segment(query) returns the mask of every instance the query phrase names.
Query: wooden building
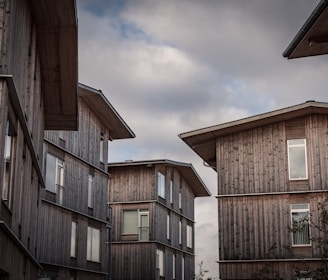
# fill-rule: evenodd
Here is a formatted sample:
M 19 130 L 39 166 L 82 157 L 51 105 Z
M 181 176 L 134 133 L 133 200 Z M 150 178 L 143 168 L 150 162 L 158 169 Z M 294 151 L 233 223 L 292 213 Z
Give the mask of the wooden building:
M 108 205 L 108 147 L 109 141 L 134 137 L 134 133 L 130 129 L 101 92 L 85 85 L 79 84 L 78 93 L 78 105 L 79 127 L 78 131 L 46 131 L 44 142 L 44 166 L 45 188 L 41 192 L 40 254 L 40 262 L 43 268 L 41 272 L 42 278 L 52 280 L 59 279 L 110 279 L 110 249 L 111 215 Z
M 3 0 L 0 6 L 0 130 L 2 131 L 0 139 L 0 152 L 3 156 L 0 162 L 0 192 L 1 196 L 0 207 L 0 279 L 37 279 L 40 264 L 38 260 L 40 252 L 38 241 L 40 206 L 39 194 L 44 184 L 42 173 L 42 165 L 43 137 L 44 129 L 56 129 L 60 130 L 77 128 L 77 33 L 75 1 L 71 0 L 56 1 L 50 0 Z
M 290 59 L 319 55 L 328 54 L 328 0 L 321 0 L 298 32 L 288 46 L 282 55 Z
M 316 227 L 321 214 L 320 205 L 325 203 L 328 197 L 328 103 L 310 101 L 302 104 L 239 120 L 181 134 L 180 137 L 210 166 L 217 171 L 218 179 L 219 262 L 220 279 L 319 279 L 314 277 L 321 267 L 324 247 L 321 241 L 326 237 L 323 232 Z
M 195 197 L 210 196 L 209 192 L 191 164 L 182 163 L 169 160 L 150 160 L 146 161 L 131 161 L 109 164 L 109 172 L 111 176 L 109 192 L 109 204 L 112 209 L 113 224 L 112 247 L 112 265 L 113 279 L 117 280 L 140 279 L 193 279 L 195 267 L 194 261 L 194 201 Z

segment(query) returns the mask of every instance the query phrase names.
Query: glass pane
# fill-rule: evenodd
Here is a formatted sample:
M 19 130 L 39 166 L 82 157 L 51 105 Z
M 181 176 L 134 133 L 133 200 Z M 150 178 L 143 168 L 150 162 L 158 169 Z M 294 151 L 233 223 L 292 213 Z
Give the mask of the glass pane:
M 99 262 L 100 256 L 100 230 L 98 229 L 93 228 L 92 231 L 92 260 L 96 262 Z
M 310 233 L 308 217 L 308 213 L 306 212 L 295 212 L 293 213 L 292 214 L 292 220 L 293 244 L 296 245 L 303 245 L 310 244 Z
M 91 208 L 93 207 L 93 176 L 91 175 L 89 175 L 88 186 L 88 207 Z
M 305 147 L 290 147 L 289 149 L 289 153 L 290 173 L 290 178 L 295 179 L 306 179 L 307 177 L 306 162 Z
M 76 222 L 72 222 L 71 235 L 71 257 L 76 257 Z
M 139 239 L 142 240 L 149 240 L 149 220 L 148 213 L 146 214 L 142 213 L 144 214 L 140 214 L 140 234 Z
M 163 197 L 161 198 L 165 198 L 165 175 L 160 172 L 158 172 L 158 196 Z
M 138 215 L 137 210 L 125 210 L 123 213 L 123 234 L 138 234 Z
M 55 193 L 56 191 L 55 182 L 56 184 L 56 158 L 50 154 L 47 154 L 46 163 L 46 189 L 50 191 Z
M 87 260 L 92 260 L 92 228 L 90 227 L 88 227 L 87 245 Z
M 304 145 L 305 143 L 305 139 L 291 139 L 293 140 L 288 140 L 289 145 Z

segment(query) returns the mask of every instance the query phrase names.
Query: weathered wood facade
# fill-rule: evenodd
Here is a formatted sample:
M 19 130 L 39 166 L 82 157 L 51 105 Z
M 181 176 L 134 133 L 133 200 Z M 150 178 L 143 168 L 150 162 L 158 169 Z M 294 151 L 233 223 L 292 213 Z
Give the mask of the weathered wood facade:
M 0 129 L 1 133 L 0 142 L 0 153 L 2 157 L 0 164 L 0 199 L 0 279 L 37 279 L 40 266 L 38 259 L 40 251 L 38 244 L 39 220 L 40 213 L 39 200 L 40 189 L 44 184 L 42 169 L 43 132 L 45 127 L 50 128 L 65 129 L 65 124 L 58 122 L 58 115 L 48 110 L 50 105 L 54 109 L 62 107 L 59 100 L 66 98 L 68 107 L 62 116 L 70 116 L 69 124 L 74 127 L 77 123 L 75 100 L 77 95 L 76 87 L 77 83 L 77 31 L 75 9 L 75 2 L 70 0 L 62 1 L 67 5 L 51 5 L 54 1 L 3 0 L 0 5 Z M 60 51 L 60 44 L 66 44 L 70 59 L 64 61 Z M 64 25 L 70 36 L 66 37 L 58 31 Z M 46 51 L 53 54 L 49 57 L 44 56 Z M 50 127 L 48 119 L 52 119 L 52 127 Z M 64 89 L 71 89 L 64 95 Z M 52 17 L 42 16 L 51 13 Z M 48 102 L 53 96 L 57 99 Z M 46 50 L 40 46 L 49 46 Z M 55 77 L 58 83 L 52 83 Z M 59 18 L 60 13 L 63 17 Z
M 109 171 L 111 175 L 109 191 L 109 203 L 112 210 L 113 224 L 112 265 L 113 279 L 193 279 L 195 267 L 194 260 L 194 198 L 201 196 L 210 196 L 209 192 L 191 165 L 167 160 L 131 161 L 120 163 L 109 163 Z M 132 223 L 136 228 L 131 228 Z
M 297 244 L 293 241 L 292 224 L 292 205 L 308 205 L 312 224 L 316 222 L 320 214 L 317 206 L 326 201 L 328 197 L 328 136 L 328 103 L 306 102 L 306 103 L 237 121 L 183 134 L 179 136 L 218 172 L 219 254 L 219 267 L 221 279 L 252 279 L 267 268 L 276 279 L 291 279 L 300 271 L 313 271 L 321 265 L 322 247 L 316 238 L 322 237 L 322 232 L 313 225 L 310 229 L 311 239 L 305 244 Z M 290 169 L 288 140 L 305 139 L 306 177 L 297 179 L 291 177 Z M 216 147 L 213 151 L 213 140 Z
M 75 131 L 46 131 L 44 142 L 44 175 L 46 179 L 46 188 L 41 190 L 41 213 L 40 234 L 41 238 L 40 251 L 40 262 L 43 267 L 41 274 L 45 279 L 110 279 L 110 243 L 111 217 L 108 205 L 108 185 L 109 180 L 107 166 L 108 144 L 109 140 L 134 137 L 133 133 L 117 113 L 101 92 L 79 83 L 78 96 L 78 103 L 79 129 Z M 52 173 L 55 179 L 51 180 Z

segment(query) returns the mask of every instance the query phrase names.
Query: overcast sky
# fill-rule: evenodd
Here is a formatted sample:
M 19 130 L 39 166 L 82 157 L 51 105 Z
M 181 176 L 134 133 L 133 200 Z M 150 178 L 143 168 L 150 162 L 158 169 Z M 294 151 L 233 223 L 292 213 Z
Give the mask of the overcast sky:
M 204 0 L 200 1 L 192 0 L 118 0 L 114 1 L 102 0 L 77 0 L 79 32 L 79 81 L 102 91 L 136 135 L 135 139 L 110 142 L 110 161 L 166 159 L 192 163 L 201 177 L 212 193 L 212 198 L 196 198 L 196 264 L 204 260 L 204 268 L 209 269 L 211 276 L 218 276 L 218 269 L 215 262 L 218 258 L 217 241 L 217 230 L 216 173 L 203 165 L 202 160 L 179 138 L 178 134 L 305 102 L 311 100 L 327 102 L 326 84 L 328 69 L 327 56 L 322 56 L 290 60 L 283 58 L 282 53 L 316 6 L 319 0 Z

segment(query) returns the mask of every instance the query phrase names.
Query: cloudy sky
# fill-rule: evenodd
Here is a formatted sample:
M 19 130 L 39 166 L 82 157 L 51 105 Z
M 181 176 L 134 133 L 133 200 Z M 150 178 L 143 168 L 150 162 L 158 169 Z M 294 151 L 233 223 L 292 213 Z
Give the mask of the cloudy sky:
M 112 142 L 110 149 L 110 161 L 161 159 L 169 159 L 192 163 L 212 193 L 213 197 L 196 199 L 196 262 L 204 261 L 204 268 L 209 269 L 211 276 L 218 276 L 217 259 L 217 230 L 216 173 L 203 165 L 202 160 L 179 138 L 178 134 L 301 103 L 307 100 L 328 101 L 326 96 L 328 65 L 327 56 L 288 60 L 282 57 L 282 53 L 318 3 L 318 0 L 242 0 L 125 0 L 77 0 L 79 32 L 79 81 L 102 91 L 136 135 L 135 139 Z

